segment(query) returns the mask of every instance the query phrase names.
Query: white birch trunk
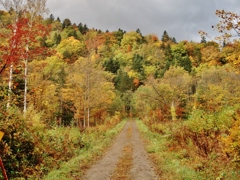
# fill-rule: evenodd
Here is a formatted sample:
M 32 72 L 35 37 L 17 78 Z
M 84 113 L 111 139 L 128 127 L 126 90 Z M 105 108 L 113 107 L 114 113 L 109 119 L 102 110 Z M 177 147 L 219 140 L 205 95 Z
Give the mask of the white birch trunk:
M 90 72 L 88 72 L 87 75 L 87 117 L 88 127 L 90 127 Z
M 25 62 L 24 73 L 24 84 L 25 82 L 24 87 L 24 108 L 23 113 L 24 117 L 25 117 L 27 109 L 27 84 L 28 86 L 27 82 L 28 83 L 27 79 L 28 71 L 28 57 L 26 58 L 24 64 Z M 26 48 L 26 49 L 28 53 L 28 44 Z
M 9 84 L 8 91 L 8 98 L 7 109 L 10 107 L 12 98 L 12 87 L 13 71 L 13 63 L 12 61 L 10 65 L 9 76 L 9 81 L 8 86 Z M 16 18 L 14 23 L 15 23 L 14 25 L 15 27 L 13 31 L 14 37 L 16 34 L 17 30 L 16 25 L 16 21 L 17 23 L 18 18 Z M 15 40 L 12 45 L 13 50 L 15 47 Z
M 84 123 L 83 121 L 83 126 L 85 129 L 86 125 L 86 113 L 87 115 L 86 110 L 86 106 L 87 96 L 85 91 L 84 96 L 84 105 L 83 103 L 84 109 L 84 115 L 83 119 Z
M 10 107 L 12 94 L 12 86 L 13 72 L 13 63 L 11 63 L 9 72 L 9 76 L 8 89 L 8 96 L 7 109 Z

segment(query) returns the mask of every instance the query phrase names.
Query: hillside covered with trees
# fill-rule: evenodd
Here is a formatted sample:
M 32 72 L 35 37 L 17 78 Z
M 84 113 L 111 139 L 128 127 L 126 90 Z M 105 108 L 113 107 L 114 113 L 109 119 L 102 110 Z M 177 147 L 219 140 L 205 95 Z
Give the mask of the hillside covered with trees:
M 230 12 L 220 11 L 215 12 L 221 20 L 214 28 L 223 34 L 215 41 L 208 39 L 207 34 L 201 31 L 202 38 L 201 42 L 178 41 L 164 30 L 162 37 L 158 37 L 154 34 L 142 35 L 140 29 L 128 32 L 121 29 L 111 32 L 89 27 L 83 23 L 76 24 L 67 18 L 62 20 L 51 15 L 47 18 L 43 18 L 47 11 L 46 0 L 30 1 L 25 4 L 8 4 L 1 1 L 6 9 L 0 11 L 0 126 L 0 130 L 5 133 L 0 144 L 0 153 L 8 175 L 11 179 L 18 178 L 42 178 L 52 170 L 60 167 L 61 163 L 66 162 L 75 157 L 84 150 L 88 151 L 100 141 L 110 134 L 105 133 L 114 128 L 126 117 L 137 117 L 154 133 L 164 138 L 164 151 L 177 154 L 180 165 L 186 166 L 203 179 L 238 179 L 240 175 L 239 169 L 240 151 L 240 101 L 240 40 L 232 40 L 228 31 L 233 29 L 239 34 L 239 15 Z M 158 152 L 155 148 L 151 153 L 156 163 L 162 165 Z M 165 172 L 174 172 L 171 168 Z

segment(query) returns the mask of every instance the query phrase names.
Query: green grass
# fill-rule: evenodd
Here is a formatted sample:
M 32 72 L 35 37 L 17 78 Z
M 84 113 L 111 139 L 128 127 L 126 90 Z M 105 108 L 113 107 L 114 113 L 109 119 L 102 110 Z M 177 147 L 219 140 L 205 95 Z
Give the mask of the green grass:
M 147 143 L 146 149 L 155 164 L 156 164 L 158 173 L 160 177 L 160 179 L 177 180 L 201 180 L 204 178 L 201 175 L 192 168 L 186 165 L 185 162 L 186 158 L 185 157 L 187 153 L 184 149 L 181 151 L 175 152 L 177 151 L 171 151 L 168 146 L 171 141 L 171 134 L 166 132 L 165 133 L 164 135 L 156 133 L 151 132 L 145 124 L 141 120 L 137 120 L 137 125 L 144 140 L 145 138 L 146 142 L 146 145 Z
M 87 133 L 82 135 L 82 141 L 85 142 L 86 146 L 79 151 L 79 155 L 73 158 L 67 162 L 62 163 L 59 168 L 52 171 L 47 174 L 43 179 L 46 180 L 66 180 L 75 179 L 81 177 L 83 174 L 85 169 L 89 167 L 95 160 L 101 156 L 106 149 L 112 143 L 115 136 L 121 131 L 124 126 L 126 122 L 126 120 L 120 122 L 117 126 L 103 133 L 103 132 L 94 131 L 89 134 Z

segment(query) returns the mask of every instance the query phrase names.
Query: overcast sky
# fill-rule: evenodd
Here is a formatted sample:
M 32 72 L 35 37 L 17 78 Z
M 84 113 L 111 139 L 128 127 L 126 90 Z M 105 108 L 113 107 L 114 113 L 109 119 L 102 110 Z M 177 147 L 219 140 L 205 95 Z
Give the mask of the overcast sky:
M 207 31 L 212 36 L 216 35 L 216 32 L 212 30 L 211 26 L 216 24 L 219 22 L 219 18 L 214 14 L 217 9 L 235 12 L 235 13 L 240 14 L 240 0 L 47 0 L 47 6 L 50 10 L 50 14 L 53 14 L 55 18 L 59 17 L 62 22 L 66 18 L 70 19 L 72 23 L 76 23 L 78 25 L 80 22 L 84 24 L 86 23 L 89 28 L 94 28 L 104 30 L 114 31 L 120 28 L 128 32 L 139 28 L 143 35 L 152 34 L 156 34 L 160 39 L 165 29 L 171 37 L 175 37 L 178 42 L 182 40 L 197 41 L 201 39 L 198 33 L 199 30 Z

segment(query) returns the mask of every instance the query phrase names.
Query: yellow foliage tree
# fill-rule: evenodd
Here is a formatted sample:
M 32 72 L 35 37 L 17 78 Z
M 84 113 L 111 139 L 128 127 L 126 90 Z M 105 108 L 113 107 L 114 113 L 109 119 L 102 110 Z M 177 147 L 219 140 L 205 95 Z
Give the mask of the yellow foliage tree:
M 81 56 L 85 55 L 85 47 L 86 49 L 84 42 L 82 42 L 78 40 L 73 37 L 69 37 L 69 38 L 62 40 L 61 42 L 56 49 L 63 57 L 68 63 L 72 63 L 76 60 L 77 60 L 79 56 Z

